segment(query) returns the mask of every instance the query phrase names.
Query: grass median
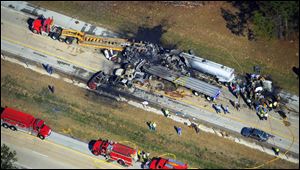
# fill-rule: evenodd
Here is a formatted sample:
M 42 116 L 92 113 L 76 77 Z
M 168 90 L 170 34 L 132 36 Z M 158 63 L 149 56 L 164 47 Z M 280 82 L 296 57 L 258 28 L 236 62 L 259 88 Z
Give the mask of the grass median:
M 42 75 L 14 64 L 1 60 L 1 106 L 9 106 L 23 111 L 45 120 L 48 125 L 55 131 L 78 139 L 85 142 L 97 139 L 100 137 L 110 139 L 116 141 L 129 141 L 135 144 L 138 148 L 151 153 L 151 156 L 156 156 L 167 153 L 171 153 L 175 154 L 177 160 L 188 163 L 190 167 L 207 168 L 237 168 L 252 167 L 272 159 L 272 157 L 263 153 L 248 148 L 212 134 L 201 132 L 197 135 L 194 130 L 164 117 L 136 108 L 125 103 L 115 101 L 57 79 Z M 270 168 L 294 168 L 299 166 L 282 160 L 278 160 L 269 165 L 264 166 Z M 156 121 L 158 125 L 156 133 L 149 130 L 146 124 L 147 121 Z M 183 130 L 182 136 L 178 136 L 174 130 L 174 126 L 180 126 Z M 55 85 L 55 90 L 53 95 L 49 90 L 47 85 Z
M 68 15 L 109 29 L 118 33 L 126 38 L 132 37 L 145 40 L 152 40 L 163 44 L 164 46 L 178 48 L 184 50 L 193 49 L 196 54 L 231 67 L 235 68 L 238 73 L 252 72 L 254 64 L 262 66 L 262 74 L 271 75 L 275 84 L 277 84 L 284 89 L 295 94 L 299 94 L 299 82 L 292 70 L 294 66 L 299 67 L 299 40 L 291 41 L 270 40 L 248 41 L 246 37 L 233 35 L 226 27 L 226 21 L 222 18 L 221 9 L 236 11 L 237 10 L 228 3 L 224 2 L 213 2 L 194 7 L 184 6 L 176 6 L 176 3 L 158 2 L 66 2 L 62 2 L 39 1 L 30 3 Z

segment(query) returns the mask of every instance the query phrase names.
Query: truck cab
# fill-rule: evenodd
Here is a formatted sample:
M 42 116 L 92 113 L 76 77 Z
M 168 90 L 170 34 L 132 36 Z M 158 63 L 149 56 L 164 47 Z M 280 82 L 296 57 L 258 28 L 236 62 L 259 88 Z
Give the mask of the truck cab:
M 43 32 L 47 35 L 49 35 L 47 34 L 51 32 L 50 31 L 53 25 L 53 19 L 51 18 L 46 18 L 43 16 L 39 16 L 38 18 L 34 20 L 32 24 L 32 28 L 31 28 L 34 33 L 39 34 L 43 34 Z
M 149 161 L 146 163 L 144 168 L 147 169 L 187 169 L 188 167 L 188 165 L 172 159 L 167 159 L 159 157 L 155 157 L 153 158 Z
M 118 143 L 111 141 L 99 139 L 94 144 L 92 148 L 92 153 L 97 156 L 100 155 L 104 156 L 109 160 L 117 161 L 120 165 L 124 166 L 128 166 L 132 165 L 134 161 L 137 161 L 137 151 L 134 149 L 128 146 Z
M 51 134 L 51 130 L 49 126 L 46 125 L 44 121 L 40 119 L 36 119 L 33 125 L 33 130 L 37 132 L 39 137 L 42 139 L 43 139 Z

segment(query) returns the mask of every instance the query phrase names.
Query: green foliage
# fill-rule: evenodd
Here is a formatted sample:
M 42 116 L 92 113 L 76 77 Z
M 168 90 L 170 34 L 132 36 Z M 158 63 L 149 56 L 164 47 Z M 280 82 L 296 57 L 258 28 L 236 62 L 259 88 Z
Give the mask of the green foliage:
M 275 26 L 273 22 L 268 18 L 264 17 L 262 13 L 257 11 L 254 14 L 253 18 L 254 30 L 253 30 L 257 36 L 269 38 L 272 38 L 274 35 L 274 30 Z
M 288 38 L 290 32 L 297 32 L 298 34 L 299 24 L 299 1 L 260 1 L 262 2 L 257 2 L 257 4 L 259 8 L 253 12 L 253 18 L 254 30 L 257 35 L 265 37 L 275 37 L 276 34 L 278 38 Z
M 7 145 L 3 144 L 1 146 L 1 169 L 16 169 L 18 168 L 13 165 L 13 164 L 16 160 L 17 161 L 16 155 L 16 151 L 10 151 L 9 147 Z

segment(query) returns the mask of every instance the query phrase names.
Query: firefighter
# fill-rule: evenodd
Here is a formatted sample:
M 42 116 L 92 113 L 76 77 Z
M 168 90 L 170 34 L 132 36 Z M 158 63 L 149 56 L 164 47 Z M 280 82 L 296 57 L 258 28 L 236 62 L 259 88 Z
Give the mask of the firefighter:
M 196 130 L 197 135 L 200 131 L 200 124 L 199 124 L 195 126 Z
M 270 102 L 268 106 L 269 111 L 271 111 L 273 107 L 273 103 Z
M 277 148 L 273 147 L 273 151 L 274 150 L 276 156 L 278 156 L 280 151 L 279 148 L 275 147 Z
M 168 109 L 164 109 L 164 114 L 166 117 L 170 117 L 169 110 Z
M 143 151 L 139 150 L 137 154 L 138 156 L 138 161 L 143 162 L 145 161 L 145 156 L 147 154 Z
M 273 104 L 273 108 L 276 109 L 278 103 L 277 102 L 276 100 Z
M 155 122 L 153 122 L 152 125 L 152 130 L 156 131 L 154 130 L 156 130 L 156 126 L 157 126 Z
M 138 161 L 142 162 L 141 161 L 142 157 L 141 153 L 142 155 L 142 151 L 140 150 L 139 149 L 137 153 L 138 159 Z

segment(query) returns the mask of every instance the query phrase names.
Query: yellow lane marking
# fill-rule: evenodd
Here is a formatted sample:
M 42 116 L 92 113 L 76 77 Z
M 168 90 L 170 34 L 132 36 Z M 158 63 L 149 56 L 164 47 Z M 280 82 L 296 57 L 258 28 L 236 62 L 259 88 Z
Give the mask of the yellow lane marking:
M 26 47 L 39 52 L 43 53 L 47 55 L 49 55 L 53 57 L 55 57 L 70 63 L 74 65 L 75 65 L 79 66 L 83 68 L 87 68 L 88 69 L 96 72 L 100 70 L 97 70 L 88 66 L 84 65 L 80 63 L 76 62 L 73 61 L 57 55 L 43 50 L 33 47 L 27 44 L 22 43 L 2 36 L 1 39 L 3 39 L 12 43 L 13 43 Z
M 57 146 L 65 149 L 70 150 L 77 153 L 92 159 L 95 161 L 108 164 L 115 167 L 120 168 L 121 168 L 121 167 L 115 164 L 108 162 L 107 161 L 98 159 L 86 154 L 80 152 L 76 150 L 74 150 L 70 148 L 66 147 L 62 145 L 56 144 L 56 143 L 45 140 L 45 142 L 56 145 Z
M 227 115 L 219 114 L 221 116 L 229 118 L 241 123 L 251 126 L 261 129 L 269 133 L 271 133 L 269 129 L 263 128 L 259 126 L 255 123 L 250 123 L 240 119 L 240 118 L 235 117 Z M 166 95 L 166 96 L 174 99 L 179 100 L 187 104 L 189 104 L 199 108 L 201 108 L 210 112 L 215 112 L 215 110 L 213 110 L 213 109 L 209 107 L 209 108 L 204 107 L 200 105 L 198 105 L 192 102 L 187 100 L 181 99 L 176 98 L 169 95 Z M 273 132 L 273 134 L 275 134 L 279 136 L 287 139 L 291 139 L 292 140 L 293 138 L 289 136 L 287 136 L 277 132 Z
M 278 155 L 277 157 L 265 162 L 265 163 L 262 164 L 255 167 L 249 168 L 244 168 L 247 169 L 256 169 L 261 167 L 267 164 L 269 164 L 279 159 L 280 158 Z M 291 134 L 293 138 L 292 142 L 288 149 L 287 150 L 284 154 L 285 157 L 286 155 L 287 154 L 294 143 L 294 139 L 295 139 L 293 134 L 290 128 L 288 127 L 287 127 Z
M 95 162 L 99 162 L 111 165 L 112 166 L 119 168 L 123 168 L 115 164 L 108 162 L 107 161 L 98 159 L 84 153 L 82 153 L 78 151 L 67 147 L 59 144 L 57 144 L 51 141 L 48 141 L 47 139 L 42 141 L 43 142 L 44 142 L 52 144 L 65 149 L 72 151 L 84 156 L 94 160 Z M 19 134 L 21 134 L 25 137 L 32 140 L 41 140 L 35 136 L 31 135 L 27 133 L 25 133 L 20 131 L 18 132 L 22 132 Z
M 26 44 L 24 44 L 20 42 L 14 40 L 8 39 L 10 38 L 4 37 L 3 36 L 0 38 L 16 44 L 32 49 L 36 51 L 38 51 L 48 55 L 56 57 L 63 60 L 71 63 L 82 67 L 83 68 L 87 68 L 93 71 L 100 71 L 89 67 L 73 61 L 66 59 L 63 57 L 53 54 L 49 52 L 47 52 L 43 50 L 38 49 Z M 203 107 L 199 105 L 195 105 L 195 104 L 190 102 L 186 100 L 180 100 L 188 104 L 190 104 L 194 106 L 199 107 L 208 111 L 213 112 L 214 112 L 214 110 Z M 243 121 L 242 120 L 235 117 L 222 115 L 223 116 L 233 119 L 239 122 L 244 123 L 248 125 L 253 125 L 253 124 Z M 275 134 L 282 137 L 289 139 L 293 139 L 289 137 L 278 133 L 277 132 L 273 134 Z M 264 128 L 259 128 L 266 131 L 266 132 L 270 131 Z M 170 97 L 174 99 L 176 99 L 176 98 L 169 96 Z M 257 124 L 256 127 L 258 128 Z

